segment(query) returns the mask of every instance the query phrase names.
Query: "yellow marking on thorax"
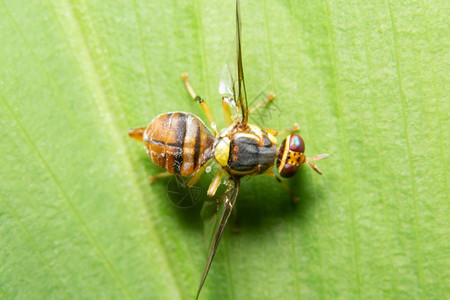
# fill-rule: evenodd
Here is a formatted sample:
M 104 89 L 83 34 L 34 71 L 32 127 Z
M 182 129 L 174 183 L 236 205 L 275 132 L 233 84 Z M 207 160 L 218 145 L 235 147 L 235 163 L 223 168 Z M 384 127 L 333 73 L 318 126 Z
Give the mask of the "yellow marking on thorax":
M 262 136 L 262 131 L 258 126 L 250 124 L 248 124 L 248 126 L 253 133 L 258 136 Z
M 259 139 L 263 139 L 263 130 L 259 127 L 255 125 L 251 124 L 248 124 L 248 126 L 253 134 L 259 137 Z M 277 144 L 277 140 L 275 136 L 270 133 L 272 132 L 268 131 L 264 131 L 266 134 L 266 135 L 271 142 L 271 143 L 275 145 Z
M 268 139 L 275 145 L 277 144 L 277 140 L 276 137 L 271 134 L 272 133 L 266 132 L 267 134 Z
M 214 152 L 214 156 L 215 158 L 222 167 L 228 166 L 228 162 L 230 150 L 230 141 L 229 139 L 225 137 L 220 140 L 216 146 Z
M 240 138 L 242 137 L 252 139 L 258 142 L 258 144 L 260 140 L 259 136 L 256 135 L 252 133 L 236 133 L 234 136 L 234 138 Z

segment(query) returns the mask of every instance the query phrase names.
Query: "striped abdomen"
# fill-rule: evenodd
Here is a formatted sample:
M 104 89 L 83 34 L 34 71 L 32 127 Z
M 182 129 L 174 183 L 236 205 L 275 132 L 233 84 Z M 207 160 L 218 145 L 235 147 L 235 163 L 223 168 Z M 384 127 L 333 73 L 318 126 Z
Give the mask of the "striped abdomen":
M 185 176 L 192 174 L 196 171 L 213 156 L 213 147 L 215 139 L 200 119 L 193 114 L 182 112 L 174 112 L 161 114 L 154 118 L 150 124 L 145 130 L 143 136 L 145 147 L 150 158 L 156 165 L 167 170 L 168 172 Z

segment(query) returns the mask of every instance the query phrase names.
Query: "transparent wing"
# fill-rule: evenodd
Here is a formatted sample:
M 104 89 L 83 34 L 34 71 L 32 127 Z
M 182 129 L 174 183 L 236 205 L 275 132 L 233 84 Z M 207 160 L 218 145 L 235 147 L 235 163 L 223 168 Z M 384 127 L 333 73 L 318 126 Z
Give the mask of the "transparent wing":
M 211 242 L 210 242 L 208 259 L 202 275 L 202 278 L 198 290 L 196 299 L 198 299 L 200 293 L 205 281 L 206 277 L 208 273 L 213 259 L 217 249 L 223 233 L 228 220 L 230 216 L 235 203 L 239 191 L 240 183 L 238 179 L 236 180 L 230 180 L 229 185 L 227 189 L 219 202 L 219 206 L 217 212 L 215 221 L 214 230 L 211 237 Z
M 233 110 L 240 114 L 240 123 L 245 127 L 248 120 L 248 112 L 247 95 L 245 85 L 242 60 L 241 41 L 241 25 L 240 16 L 239 1 L 237 0 L 236 3 L 236 36 L 231 53 L 235 53 L 235 55 L 231 55 L 221 72 L 219 87 L 219 92 L 222 96 L 227 98 L 229 104 Z
M 179 208 L 183 209 L 187 209 L 195 206 L 199 202 L 201 201 L 205 194 L 205 189 L 199 185 L 192 185 L 194 186 L 188 185 L 189 179 L 193 177 L 192 175 L 188 177 L 183 177 L 177 174 L 176 176 L 171 176 L 168 182 L 167 187 L 167 195 L 172 204 Z
M 236 76 L 234 75 L 235 73 L 235 66 L 233 66 L 233 62 L 231 61 L 225 64 L 221 71 L 220 77 L 219 88 L 219 94 L 224 95 L 222 96 L 228 97 L 234 100 L 236 96 L 235 95 L 235 80 Z

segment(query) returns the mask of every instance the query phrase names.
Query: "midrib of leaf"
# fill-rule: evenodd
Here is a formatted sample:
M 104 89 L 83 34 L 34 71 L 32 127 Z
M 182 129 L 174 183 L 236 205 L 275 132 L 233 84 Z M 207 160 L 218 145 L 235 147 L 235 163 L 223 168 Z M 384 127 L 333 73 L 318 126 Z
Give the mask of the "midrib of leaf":
M 395 64 L 397 74 L 399 91 L 402 107 L 403 129 L 405 134 L 405 138 L 407 146 L 407 158 L 409 162 L 409 166 L 410 178 L 413 191 L 412 196 L 414 199 L 414 213 L 415 215 L 414 220 L 415 242 L 417 258 L 417 275 L 420 297 L 422 294 L 423 281 L 422 260 L 423 254 L 421 250 L 422 248 L 420 244 L 421 239 L 420 230 L 419 217 L 417 205 L 417 198 L 418 192 L 417 185 L 414 174 L 415 172 L 412 159 L 413 155 L 411 149 L 411 145 L 409 137 L 408 125 L 408 117 L 406 111 L 406 98 L 403 86 L 403 81 L 400 68 L 400 64 L 398 48 L 397 33 L 395 22 L 390 1 L 386 0 L 386 4 L 393 34 L 393 41 Z
M 40 152 L 35 146 L 26 129 L 21 123 L 18 117 L 13 112 L 5 99 L 1 97 L 3 103 L 22 132 L 30 148 L 36 155 L 51 179 L 55 184 L 74 215 L 77 221 L 84 233 L 97 251 L 104 260 L 110 271 L 119 283 L 121 287 L 125 292 L 126 295 L 129 295 L 120 278 L 105 254 L 102 248 L 98 242 L 94 237 L 76 209 L 67 193 L 48 163 Z M 18 24 L 10 13 L 3 1 L 2 0 L 2 5 L 6 13 L 10 19 L 13 25 L 22 38 L 32 54 L 34 59 L 41 68 L 48 78 L 50 78 L 48 72 L 46 72 L 41 63 L 27 39 L 20 29 Z M 44 259 L 44 263 L 51 269 L 51 273 L 56 275 L 55 271 L 50 268 L 48 261 Z M 53 88 L 56 88 L 57 94 L 62 95 L 56 87 L 53 80 L 48 80 L 53 84 Z M 67 288 L 63 285 L 65 293 L 67 293 Z M 33 240 L 33 245 L 36 245 Z
M 349 141 L 348 137 L 346 119 L 342 111 L 340 102 L 342 98 L 342 93 L 339 80 L 338 61 L 336 54 L 337 50 L 335 38 L 335 31 L 332 19 L 330 4 L 330 0 L 324 1 L 325 7 L 325 13 L 327 18 L 327 22 L 330 44 L 330 61 L 333 71 L 332 77 L 334 81 L 333 84 L 335 92 L 335 102 L 337 114 L 337 118 L 340 129 L 339 132 L 340 132 L 342 141 Z M 354 266 L 357 292 L 358 298 L 361 298 L 361 285 L 359 259 L 359 253 L 358 240 L 356 237 L 356 229 L 354 211 L 354 197 L 353 192 L 347 190 L 349 206 L 351 238 L 352 239 Z M 351 166 L 350 150 L 347 143 L 343 143 L 344 155 L 344 159 L 343 163 L 347 175 L 346 182 L 354 182 L 350 166 Z
M 120 103 L 114 84 L 109 79 L 107 83 L 102 84 L 95 61 L 97 61 L 110 75 L 110 68 L 101 57 L 94 55 L 95 51 L 91 50 L 90 44 L 92 48 L 100 49 L 99 43 L 92 24 L 86 24 L 90 31 L 89 35 L 91 38 L 89 42 L 81 20 L 76 17 L 76 12 L 74 6 L 66 1 L 62 2 L 69 17 L 68 20 L 76 35 L 66 40 L 70 48 L 74 53 L 74 57 L 79 57 L 80 68 L 86 75 L 86 85 L 91 91 L 92 97 L 105 124 L 111 137 L 112 142 L 123 156 L 122 165 L 127 173 L 131 175 L 130 183 L 133 187 L 132 190 L 140 203 L 144 206 L 144 195 L 143 191 L 138 187 L 138 176 L 132 165 L 124 143 L 121 137 L 121 133 L 124 127 L 120 125 L 120 121 L 113 116 L 117 115 L 108 103 L 107 98 L 114 99 L 114 103 Z M 148 227 L 155 238 L 155 245 L 160 249 L 159 253 L 161 253 L 170 273 L 171 280 L 176 284 L 171 285 L 176 287 L 176 295 L 181 299 L 181 292 L 173 273 L 173 269 L 162 245 L 161 239 L 150 220 L 154 218 L 146 208 L 141 211 L 145 211 L 149 215 L 148 222 Z M 131 293 L 118 272 L 108 258 L 99 244 L 89 232 L 99 251 L 121 286 L 128 298 L 132 298 Z M 54 11 L 53 7 L 47 2 L 53 13 L 61 31 L 64 35 L 68 37 L 65 33 Z M 107 86 L 113 92 L 106 97 Z M 74 49 L 82 49 L 76 56 Z M 112 78 L 111 74 L 108 78 Z

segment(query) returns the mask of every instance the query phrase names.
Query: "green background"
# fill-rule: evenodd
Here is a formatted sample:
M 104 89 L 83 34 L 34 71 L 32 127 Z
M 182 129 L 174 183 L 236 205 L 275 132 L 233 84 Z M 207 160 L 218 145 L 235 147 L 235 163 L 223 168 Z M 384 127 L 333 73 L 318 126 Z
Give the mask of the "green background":
M 202 294 L 202 299 L 442 299 L 450 297 L 450 212 L 448 185 L 449 153 L 449 1 L 332 1 L 242 1 L 244 64 L 249 98 L 253 99 L 262 90 L 278 95 L 263 125 L 282 130 L 298 121 L 310 155 L 327 152 L 333 155 L 319 164 L 325 176 L 321 177 L 305 166 L 295 178 L 286 181 L 302 200 L 297 206 L 291 205 L 289 195 L 271 178 L 244 180 L 238 202 L 239 234 L 226 230 Z M 147 177 L 160 172 L 148 159 L 141 145 L 127 137 L 127 129 L 147 125 L 156 114 L 175 110 L 190 111 L 204 118 L 200 107 L 188 97 L 179 74 L 189 71 L 194 89 L 208 101 L 218 120 L 222 117 L 217 89 L 221 67 L 226 62 L 234 35 L 234 1 L 40 1 L 1 0 L 0 11 L 0 299 L 193 299 L 206 259 L 206 243 L 198 206 L 190 210 L 179 210 L 167 198 L 167 180 L 150 185 Z

